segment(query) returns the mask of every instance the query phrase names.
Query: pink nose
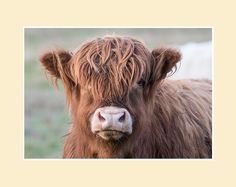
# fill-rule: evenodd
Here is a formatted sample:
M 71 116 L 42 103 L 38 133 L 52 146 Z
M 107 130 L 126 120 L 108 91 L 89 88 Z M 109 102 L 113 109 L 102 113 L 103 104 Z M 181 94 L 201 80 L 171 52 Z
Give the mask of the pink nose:
M 93 133 L 97 134 L 103 138 L 106 139 L 112 138 L 117 139 L 122 134 L 131 134 L 132 132 L 132 121 L 131 117 L 129 113 L 125 108 L 113 107 L 101 107 L 103 108 L 98 108 L 91 117 L 90 119 L 91 125 L 91 129 Z
M 125 116 L 126 118 L 125 112 L 109 113 L 103 112 L 99 112 L 95 115 L 98 115 L 96 116 L 102 125 L 103 123 L 104 125 L 105 130 L 107 127 L 108 129 L 110 124 L 111 125 L 114 123 L 121 123 L 125 121 Z

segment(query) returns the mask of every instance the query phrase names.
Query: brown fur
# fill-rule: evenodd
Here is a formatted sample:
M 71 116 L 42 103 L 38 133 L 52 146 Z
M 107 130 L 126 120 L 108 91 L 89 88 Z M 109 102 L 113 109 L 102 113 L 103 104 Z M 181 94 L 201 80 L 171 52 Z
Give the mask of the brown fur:
M 73 123 L 66 139 L 64 149 L 63 158 L 211 158 L 212 154 L 211 135 L 211 82 L 207 80 L 179 80 L 177 81 L 166 79 L 167 74 L 171 72 L 181 58 L 180 53 L 174 49 L 162 48 L 154 50 L 150 53 L 141 42 L 131 38 L 119 37 L 106 37 L 93 40 L 85 44 L 80 48 L 74 54 L 61 50 L 46 53 L 41 58 L 42 64 L 51 75 L 57 79 L 61 79 L 65 87 L 68 103 L 71 110 L 72 119 Z M 129 111 L 133 119 L 133 133 L 130 135 L 118 141 L 106 141 L 97 137 L 91 132 L 89 119 L 92 113 L 99 107 L 112 105 L 124 107 Z

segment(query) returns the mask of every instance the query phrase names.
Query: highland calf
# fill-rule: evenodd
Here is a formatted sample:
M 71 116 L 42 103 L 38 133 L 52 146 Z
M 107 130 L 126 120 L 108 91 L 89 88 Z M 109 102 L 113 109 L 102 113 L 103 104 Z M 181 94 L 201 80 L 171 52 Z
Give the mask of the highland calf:
M 96 39 L 84 44 L 74 53 L 63 50 L 50 51 L 42 55 L 40 61 L 50 75 L 56 79 L 61 79 L 65 88 L 68 104 L 70 108 L 72 120 L 72 125 L 65 141 L 63 158 L 68 158 L 212 158 L 212 129 L 211 125 L 212 113 L 212 94 L 211 81 L 205 80 L 170 80 L 165 78 L 171 73 L 176 66 L 176 63 L 181 60 L 181 55 L 177 50 L 166 48 L 159 48 L 149 52 L 142 43 L 134 39 L 126 37 L 105 37 Z

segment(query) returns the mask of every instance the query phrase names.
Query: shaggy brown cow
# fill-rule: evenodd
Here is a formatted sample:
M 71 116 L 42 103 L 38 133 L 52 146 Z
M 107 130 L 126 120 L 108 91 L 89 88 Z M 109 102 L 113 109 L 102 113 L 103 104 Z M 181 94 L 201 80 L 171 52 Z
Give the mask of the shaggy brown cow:
M 181 58 L 180 53 L 174 49 L 164 48 L 159 48 L 154 50 L 150 53 L 141 42 L 131 38 L 123 37 L 106 37 L 96 39 L 84 44 L 73 54 L 67 51 L 61 50 L 51 51 L 44 54 L 40 60 L 43 65 L 51 76 L 57 79 L 61 79 L 65 88 L 67 99 L 71 112 L 73 123 L 65 141 L 64 152 L 63 158 L 211 158 L 212 154 L 211 127 L 211 113 L 212 109 L 211 92 L 211 81 L 203 80 L 173 80 L 165 79 L 167 75 Z

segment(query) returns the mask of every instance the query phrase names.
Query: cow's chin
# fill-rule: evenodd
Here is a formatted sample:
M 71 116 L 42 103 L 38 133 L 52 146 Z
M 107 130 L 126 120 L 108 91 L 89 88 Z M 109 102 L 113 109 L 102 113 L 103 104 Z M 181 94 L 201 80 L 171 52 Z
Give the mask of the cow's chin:
M 102 130 L 104 131 L 100 131 L 96 132 L 97 137 L 98 137 L 106 141 L 118 141 L 122 139 L 126 136 L 127 136 L 127 133 L 121 131 L 113 130 Z

